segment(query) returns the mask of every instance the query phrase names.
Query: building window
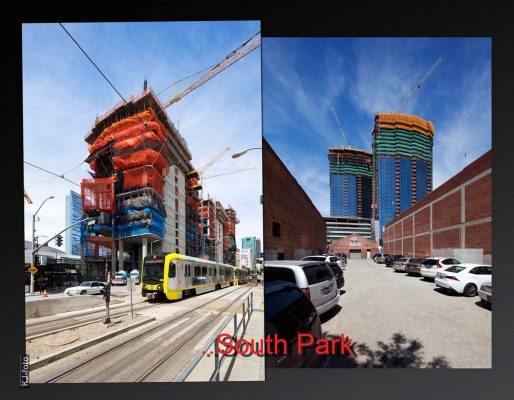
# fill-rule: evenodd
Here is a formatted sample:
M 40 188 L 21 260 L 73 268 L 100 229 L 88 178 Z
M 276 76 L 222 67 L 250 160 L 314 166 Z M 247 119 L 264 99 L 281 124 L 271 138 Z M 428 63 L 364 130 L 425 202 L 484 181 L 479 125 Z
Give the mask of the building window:
M 175 195 L 178 196 L 178 186 L 175 186 Z
M 179 203 L 178 199 L 175 199 L 175 211 L 177 211 L 178 213 L 179 207 Z
M 177 221 L 175 224 L 176 229 L 179 229 L 179 224 Z
M 180 252 L 179 248 L 176 248 L 176 253 L 179 254 Z
M 272 236 L 276 237 L 280 237 L 281 235 L 281 228 L 280 223 L 274 222 L 272 224 Z
M 176 215 L 176 221 L 180 220 L 179 219 L 179 215 L 177 213 Z
M 176 245 L 179 246 L 179 240 L 177 237 L 175 240 Z
M 284 260 L 284 253 L 277 253 L 277 260 Z

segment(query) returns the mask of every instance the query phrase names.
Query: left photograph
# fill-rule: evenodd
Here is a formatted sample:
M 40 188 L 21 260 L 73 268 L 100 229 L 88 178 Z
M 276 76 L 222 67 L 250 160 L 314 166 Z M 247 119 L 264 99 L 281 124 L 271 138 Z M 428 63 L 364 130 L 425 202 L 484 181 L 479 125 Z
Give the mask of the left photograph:
M 26 358 L 29 365 L 28 384 L 45 383 L 236 381 L 264 381 L 264 357 L 252 347 L 264 339 L 262 269 L 262 185 L 261 42 L 259 21 L 70 23 L 22 24 L 24 181 L 25 283 Z

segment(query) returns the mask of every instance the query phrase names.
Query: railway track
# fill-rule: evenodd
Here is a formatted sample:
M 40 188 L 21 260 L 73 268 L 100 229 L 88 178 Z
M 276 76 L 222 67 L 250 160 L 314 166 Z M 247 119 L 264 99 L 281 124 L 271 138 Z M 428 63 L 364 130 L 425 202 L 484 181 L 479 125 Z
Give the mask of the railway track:
M 41 383 L 55 383 L 63 381 L 73 382 L 73 380 L 65 380 L 72 375 L 94 364 L 98 363 L 103 366 L 103 364 L 108 357 L 115 354 L 120 350 L 135 344 L 139 341 L 145 340 L 159 332 L 168 329 L 173 329 L 188 319 L 187 316 L 209 305 L 241 290 L 241 294 L 227 306 L 222 309 L 225 310 L 233 306 L 240 298 L 249 293 L 253 289 L 243 286 L 238 288 L 201 304 L 176 316 L 171 317 L 155 326 L 147 328 L 133 336 L 124 340 L 99 354 L 95 354 L 64 369 L 59 372 L 41 380 Z M 140 381 L 145 380 L 161 365 L 174 354 L 192 337 L 196 336 L 200 331 L 213 322 L 215 318 L 210 317 L 199 329 L 194 329 L 193 333 L 187 333 L 184 341 L 181 336 L 179 345 L 174 345 L 172 350 L 169 351 L 142 374 L 136 378 Z M 216 317 L 223 314 L 223 310 Z
M 105 316 L 105 310 L 97 311 L 76 315 L 71 317 L 69 316 L 49 321 L 38 322 L 31 324 L 26 327 L 26 341 L 32 340 L 38 338 L 60 332 L 66 330 L 76 328 L 104 320 Z M 130 305 L 125 305 L 110 313 L 111 318 L 117 317 L 128 314 L 130 311 Z M 147 305 L 140 306 L 134 305 L 134 311 L 140 311 L 149 308 L 155 307 L 158 304 L 145 304 Z M 89 317 L 77 320 L 74 319 L 85 315 Z M 124 309 L 123 312 L 119 310 Z

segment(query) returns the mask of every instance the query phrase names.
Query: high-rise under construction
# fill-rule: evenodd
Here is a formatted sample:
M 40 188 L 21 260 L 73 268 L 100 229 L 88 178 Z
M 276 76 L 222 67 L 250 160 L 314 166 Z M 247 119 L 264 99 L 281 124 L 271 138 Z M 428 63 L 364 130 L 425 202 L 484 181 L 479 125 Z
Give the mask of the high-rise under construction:
M 373 142 L 373 218 L 378 221 L 378 236 L 375 232 L 377 238 L 381 237 L 382 227 L 402 212 L 431 192 L 432 188 L 432 155 L 434 131 L 434 124 L 417 116 L 397 113 L 380 113 L 375 116 L 375 125 L 372 132 Z
M 373 175 L 372 160 L 372 156 L 370 152 L 350 148 L 352 147 L 331 147 L 328 156 L 330 164 L 330 212 L 331 216 L 357 217 L 366 218 L 371 218 L 372 213 L 371 209 L 372 197 L 372 179 Z

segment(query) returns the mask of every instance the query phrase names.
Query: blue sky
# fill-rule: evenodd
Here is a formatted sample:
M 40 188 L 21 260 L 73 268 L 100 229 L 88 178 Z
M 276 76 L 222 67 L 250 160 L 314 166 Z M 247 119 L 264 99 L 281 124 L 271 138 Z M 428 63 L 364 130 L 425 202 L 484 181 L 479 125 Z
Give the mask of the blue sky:
M 102 114 L 120 100 L 118 96 L 58 24 L 23 24 L 23 66 L 24 160 L 59 174 L 70 170 L 86 158 L 88 154 L 84 136 L 90 129 L 97 115 Z M 186 140 L 193 157 L 193 164 L 198 168 L 206 163 L 226 146 L 231 146 L 231 151 L 207 171 L 206 176 L 236 169 L 255 168 L 249 171 L 208 179 L 204 183 L 204 195 L 210 194 L 226 206 L 233 205 L 241 222 L 236 228 L 239 248 L 243 236 L 262 236 L 262 209 L 258 199 L 262 192 L 260 151 L 253 151 L 235 160 L 229 156 L 238 150 L 261 146 L 261 47 L 257 49 L 167 109 L 168 114 Z M 113 23 L 99 23 L 63 24 L 124 97 L 142 92 L 145 77 L 157 94 L 172 83 L 219 61 L 260 30 L 260 23 L 256 21 L 233 21 L 227 22 Z M 31 217 L 44 199 L 52 195 L 56 198 L 48 201 L 39 213 L 38 234 L 51 236 L 65 227 L 65 196 L 71 190 L 80 191 L 79 187 L 24 164 L 24 186 L 33 201 L 33 205 L 25 204 L 25 238 L 31 240 Z M 88 165 L 84 163 L 64 176 L 77 183 L 88 176 Z M 169 89 L 158 97 L 164 102 L 174 93 Z M 192 83 L 191 79 L 176 85 L 177 92 Z
M 323 216 L 330 214 L 328 147 L 343 145 L 343 140 L 330 108 L 334 106 L 351 147 L 371 151 L 372 131 L 375 113 L 397 111 L 402 99 L 426 73 L 440 56 L 443 60 L 435 71 L 402 111 L 432 121 L 435 126 L 433 173 L 434 189 L 461 170 L 465 161 L 469 164 L 491 148 L 491 40 L 487 38 L 263 38 L 263 133 L 265 137 L 307 193 Z

